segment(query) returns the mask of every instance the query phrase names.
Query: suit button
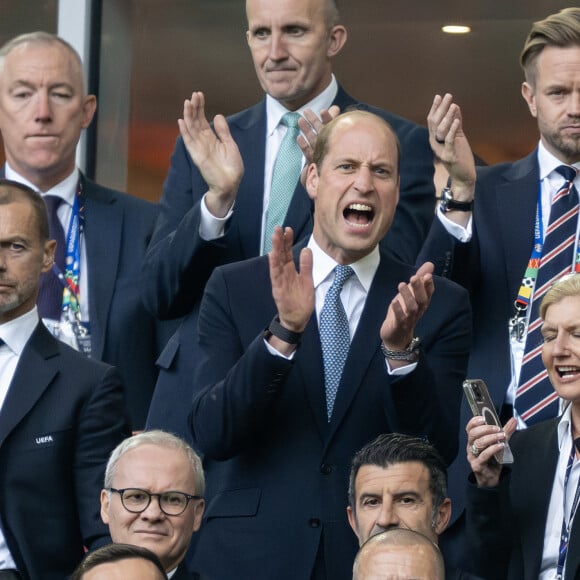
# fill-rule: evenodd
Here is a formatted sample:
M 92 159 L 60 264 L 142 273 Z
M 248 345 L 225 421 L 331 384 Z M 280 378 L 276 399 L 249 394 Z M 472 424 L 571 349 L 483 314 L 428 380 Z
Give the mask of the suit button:
M 328 475 L 332 473 L 333 469 L 332 465 L 331 465 L 324 463 L 323 463 L 320 468 L 321 473 L 324 475 Z
M 313 528 L 317 528 L 320 527 L 321 522 L 320 521 L 318 518 L 311 518 L 309 521 L 309 526 Z

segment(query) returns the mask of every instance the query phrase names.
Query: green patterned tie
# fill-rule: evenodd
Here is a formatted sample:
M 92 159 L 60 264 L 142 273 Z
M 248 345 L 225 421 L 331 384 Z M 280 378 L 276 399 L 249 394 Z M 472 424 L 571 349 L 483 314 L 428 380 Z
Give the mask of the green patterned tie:
M 287 211 L 291 201 L 300 173 L 302 162 L 302 153 L 296 139 L 300 132 L 298 125 L 299 114 L 290 112 L 283 116 L 281 123 L 288 128 L 280 146 L 273 170 L 271 189 L 266 221 L 262 254 L 268 253 L 271 249 L 271 241 L 275 225 L 283 226 Z

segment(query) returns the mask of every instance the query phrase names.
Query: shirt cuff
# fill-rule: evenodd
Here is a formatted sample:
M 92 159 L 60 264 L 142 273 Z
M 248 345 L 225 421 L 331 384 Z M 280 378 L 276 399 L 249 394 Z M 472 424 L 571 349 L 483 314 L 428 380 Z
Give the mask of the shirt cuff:
M 454 222 L 447 218 L 439 207 L 437 210 L 437 216 L 440 221 L 447 232 L 455 238 L 464 243 L 471 241 L 472 235 L 472 216 L 470 216 L 468 224 L 464 227 Z
M 234 203 L 226 215 L 222 218 L 216 217 L 208 210 L 205 199 L 207 194 L 205 194 L 202 199 L 200 206 L 201 212 L 201 217 L 200 221 L 199 234 L 202 239 L 206 241 L 210 241 L 224 236 L 227 221 L 229 220 L 233 213 L 235 202 Z
M 387 358 L 385 358 L 386 367 L 389 375 L 394 376 L 405 376 L 409 374 L 414 371 L 417 366 L 417 362 L 406 365 L 395 369 L 391 369 L 390 365 Z
M 293 360 L 296 350 L 295 350 L 287 356 L 279 352 L 279 351 L 272 347 L 268 341 L 264 339 L 264 343 L 266 347 L 270 354 L 283 358 L 287 360 Z

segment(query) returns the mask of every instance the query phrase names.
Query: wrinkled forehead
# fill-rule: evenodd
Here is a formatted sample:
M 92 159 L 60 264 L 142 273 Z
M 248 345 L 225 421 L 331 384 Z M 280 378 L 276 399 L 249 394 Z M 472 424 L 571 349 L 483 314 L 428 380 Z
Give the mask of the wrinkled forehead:
M 0 75 L 11 82 L 34 82 L 40 79 L 53 83 L 65 83 L 84 91 L 84 81 L 82 64 L 78 56 L 67 47 L 57 41 L 52 42 L 44 41 L 29 41 L 16 46 L 0 60 Z
M 280 28 L 294 24 L 303 23 L 317 23 L 326 21 L 327 3 L 331 0 L 246 0 L 246 16 L 248 23 L 251 27 L 258 25 L 274 25 Z

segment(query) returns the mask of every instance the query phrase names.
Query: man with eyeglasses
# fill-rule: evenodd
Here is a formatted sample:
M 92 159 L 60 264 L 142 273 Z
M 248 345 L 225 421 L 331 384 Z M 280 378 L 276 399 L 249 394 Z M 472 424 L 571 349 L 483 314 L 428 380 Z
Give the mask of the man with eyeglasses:
M 171 580 L 183 580 L 198 579 L 199 575 L 187 569 L 184 559 L 193 534 L 199 529 L 205 505 L 203 497 L 205 483 L 201 460 L 187 443 L 174 435 L 157 430 L 140 433 L 125 440 L 113 451 L 106 467 L 104 488 L 101 492 L 101 515 L 103 522 L 109 526 L 110 535 L 115 543 L 131 544 L 147 548 L 157 555 Z

